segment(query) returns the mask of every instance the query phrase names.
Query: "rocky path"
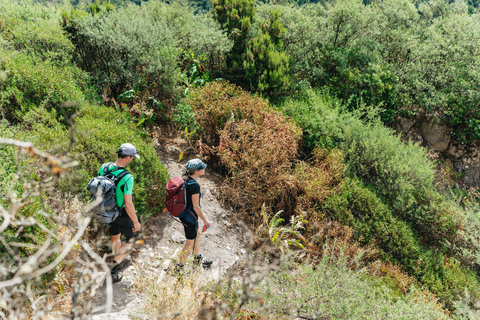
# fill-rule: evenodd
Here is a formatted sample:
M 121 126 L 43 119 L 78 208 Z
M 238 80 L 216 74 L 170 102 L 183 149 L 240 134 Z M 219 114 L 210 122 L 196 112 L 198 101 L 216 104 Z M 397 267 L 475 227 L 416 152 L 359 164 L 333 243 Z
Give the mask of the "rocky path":
M 92 315 L 91 320 L 145 318 L 142 314 L 142 310 L 146 297 L 134 290 L 133 286 L 137 276 L 140 272 L 153 281 L 161 281 L 165 277 L 171 277 L 168 269 L 181 250 L 185 239 L 182 225 L 171 218 L 165 213 L 159 213 L 142 223 L 143 234 L 145 238 L 145 245 L 136 248 L 132 253 L 130 263 L 122 270 L 124 277 L 121 282 L 113 284 L 113 307 L 111 313 L 103 313 Z M 232 210 L 221 207 L 218 197 L 219 194 L 216 181 L 220 179 L 207 169 L 207 174 L 199 179 L 203 196 L 201 200 L 201 206 L 208 219 L 214 223 L 212 229 L 202 235 L 200 239 L 200 251 L 208 258 L 215 261 L 210 269 L 199 269 L 205 281 L 217 281 L 225 271 L 241 259 L 246 253 L 243 236 L 243 229 L 233 223 L 234 219 Z M 168 170 L 171 177 L 180 176 L 184 170 L 186 162 L 190 157 L 180 163 L 178 161 L 179 147 L 163 144 L 159 152 L 159 157 Z M 100 282 L 96 294 L 97 306 L 106 303 L 106 288 Z M 199 228 L 203 227 L 202 221 Z

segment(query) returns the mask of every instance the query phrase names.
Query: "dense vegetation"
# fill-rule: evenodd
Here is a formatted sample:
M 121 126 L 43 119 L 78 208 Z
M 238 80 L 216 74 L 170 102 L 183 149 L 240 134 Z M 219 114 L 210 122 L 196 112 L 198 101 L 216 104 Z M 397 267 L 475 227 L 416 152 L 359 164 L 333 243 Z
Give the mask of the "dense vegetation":
M 1 145 L 0 153 L 5 160 L 0 164 L 2 207 L 19 212 L 19 222 L 1 230 L 2 263 L 8 266 L 0 275 L 2 281 L 16 276 L 18 266 L 27 262 L 48 239 L 49 231 L 57 227 L 58 204 L 51 199 L 77 196 L 102 163 L 114 159 L 116 147 L 127 140 L 135 145 L 142 157 L 128 168 L 135 176 L 135 204 L 143 218 L 161 210 L 164 185 L 169 175 L 159 161 L 149 131 L 155 126 L 172 126 L 189 133 L 189 139 L 201 139 L 201 148 L 195 149 L 216 169 L 227 176 L 221 190 L 225 200 L 260 237 L 268 238 L 283 254 L 297 248 L 307 248 L 310 257 L 301 262 L 286 261 L 275 274 L 269 274 L 259 288 L 268 299 L 267 304 L 250 303 L 249 310 L 294 316 L 290 312 L 295 308 L 310 315 L 350 318 L 369 311 L 388 316 L 417 310 L 416 317 L 473 319 L 479 315 L 472 307 L 480 298 L 480 221 L 477 201 L 454 187 L 437 170 L 425 151 L 416 145 L 403 143 L 384 124 L 399 115 L 410 117 L 418 113 L 432 113 L 450 124 L 457 139 L 464 143 L 480 138 L 478 103 L 480 29 L 477 15 L 464 3 L 447 4 L 441 1 L 414 4 L 407 0 L 363 1 L 351 0 L 304 4 L 257 4 L 249 0 L 213 0 L 210 12 L 204 14 L 180 2 L 149 1 L 139 6 L 116 2 L 83 6 L 45 6 L 11 0 L 0 4 L 0 137 L 30 141 L 59 159 L 77 160 L 77 165 L 57 177 L 51 187 L 41 189 L 50 162 L 17 155 L 17 147 Z M 342 296 L 350 301 L 369 294 L 366 305 L 328 303 Z M 332 292 L 313 283 L 341 283 L 339 291 Z M 229 290 L 218 293 L 227 302 L 239 303 Z M 295 286 L 295 295 L 271 296 L 272 289 L 290 293 Z M 12 191 L 29 199 L 17 206 Z M 19 228 L 31 217 L 42 223 Z M 298 277 L 312 286 L 298 288 Z M 55 275 L 54 271 L 42 280 L 48 283 Z M 10 242 L 29 245 L 9 247 Z M 46 263 L 56 257 L 53 250 Z M 20 168 L 27 173 L 17 178 Z M 347 283 L 358 291 L 346 290 Z M 37 187 L 44 191 L 28 193 Z

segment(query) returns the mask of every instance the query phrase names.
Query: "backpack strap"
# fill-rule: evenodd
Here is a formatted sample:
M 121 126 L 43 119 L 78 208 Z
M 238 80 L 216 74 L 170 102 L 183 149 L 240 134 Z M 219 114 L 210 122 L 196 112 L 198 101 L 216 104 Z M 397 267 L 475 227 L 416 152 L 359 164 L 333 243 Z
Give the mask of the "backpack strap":
M 107 176 L 106 175 L 111 173 L 114 171 L 121 169 L 123 169 L 123 170 L 117 177 L 113 176 L 113 180 L 115 184 L 116 187 L 118 184 L 121 180 L 124 177 L 128 174 L 130 174 L 130 172 L 124 168 L 119 168 L 117 167 L 108 169 L 112 164 L 113 166 L 113 162 L 108 162 L 110 163 L 105 164 L 104 169 L 103 176 Z
M 124 169 L 116 178 L 115 176 L 114 182 L 117 187 L 118 183 L 119 182 L 124 178 L 127 174 L 131 174 L 130 173 L 128 170 Z
M 196 184 L 195 183 L 199 185 L 197 181 L 193 179 L 185 182 L 184 181 L 185 187 L 184 200 L 185 206 L 187 203 L 187 187 L 190 185 Z M 187 212 L 193 207 L 193 202 L 190 208 L 185 208 Z

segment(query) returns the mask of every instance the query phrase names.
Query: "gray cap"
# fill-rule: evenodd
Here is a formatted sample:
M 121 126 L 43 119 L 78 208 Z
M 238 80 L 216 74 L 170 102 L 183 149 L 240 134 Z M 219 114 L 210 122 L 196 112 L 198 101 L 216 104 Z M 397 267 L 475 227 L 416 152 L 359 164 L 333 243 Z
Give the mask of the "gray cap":
M 195 171 L 205 169 L 207 166 L 207 164 L 203 163 L 200 159 L 196 158 L 187 162 L 186 166 L 187 170 L 191 171 Z
M 138 159 L 140 159 L 139 155 L 137 153 L 136 149 L 132 144 L 128 143 L 123 143 L 119 148 L 117 152 L 119 154 L 121 154 L 129 156 L 133 155 L 134 156 Z

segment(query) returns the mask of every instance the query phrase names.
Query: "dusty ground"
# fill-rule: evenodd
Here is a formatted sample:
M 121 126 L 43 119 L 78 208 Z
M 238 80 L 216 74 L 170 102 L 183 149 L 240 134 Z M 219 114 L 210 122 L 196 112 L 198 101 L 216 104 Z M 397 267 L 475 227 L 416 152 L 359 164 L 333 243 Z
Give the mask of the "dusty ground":
M 123 281 L 113 284 L 113 309 L 111 313 L 102 313 L 94 315 L 90 318 L 95 320 L 112 319 L 119 319 L 144 318 L 142 310 L 144 298 L 141 293 L 135 292 L 133 285 L 140 268 L 144 268 L 148 277 L 153 281 L 160 281 L 165 277 L 171 277 L 168 268 L 173 264 L 171 260 L 177 257 L 183 246 L 184 237 L 183 226 L 169 217 L 167 213 L 159 213 L 142 223 L 142 233 L 145 238 L 145 244 L 132 252 L 131 260 L 123 270 Z M 208 219 L 214 223 L 211 230 L 203 234 L 200 239 L 200 251 L 206 257 L 215 261 L 210 269 L 199 269 L 205 281 L 217 281 L 225 271 L 246 255 L 243 236 L 245 232 L 242 227 L 235 225 L 232 210 L 223 208 L 218 199 L 219 192 L 217 186 L 221 178 L 207 168 L 206 175 L 198 179 L 203 196 L 201 200 L 201 206 Z M 196 156 L 192 154 L 185 157 L 180 163 L 178 162 L 180 151 L 187 146 L 184 140 L 177 138 L 168 139 L 163 137 L 161 142 L 155 140 L 159 157 L 168 170 L 171 177 L 182 175 L 187 161 Z M 106 301 L 105 286 L 100 283 L 96 295 L 97 305 L 103 305 Z M 199 228 L 203 227 L 202 221 Z

